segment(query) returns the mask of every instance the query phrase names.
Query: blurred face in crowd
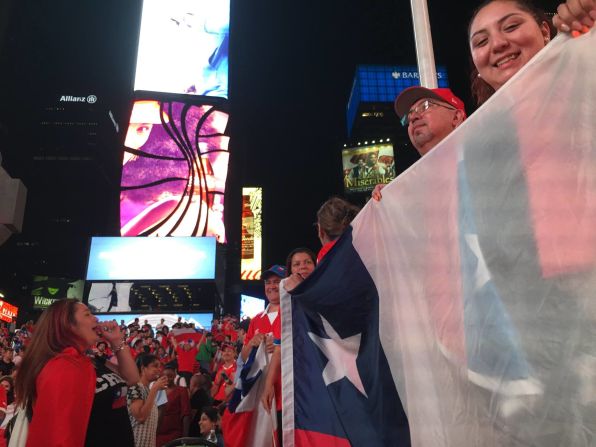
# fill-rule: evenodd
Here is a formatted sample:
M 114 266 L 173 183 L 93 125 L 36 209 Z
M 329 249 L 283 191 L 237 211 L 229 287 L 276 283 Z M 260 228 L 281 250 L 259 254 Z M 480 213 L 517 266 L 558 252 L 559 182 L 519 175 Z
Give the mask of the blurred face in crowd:
M 265 286 L 265 294 L 267 298 L 271 304 L 278 305 L 280 301 L 279 286 L 281 279 L 278 275 L 271 275 L 264 280 Z
M 149 381 L 153 381 L 160 377 L 161 370 L 161 366 L 160 361 L 156 360 L 151 363 L 146 367 L 141 367 L 141 375 Z
M 201 435 L 205 436 L 209 434 L 211 430 L 215 430 L 216 428 L 216 423 L 210 419 L 209 418 L 205 413 L 202 413 L 199 423 L 199 424 Z
M 11 391 L 11 385 L 9 381 L 5 380 L 4 380 L 0 382 L 0 385 L 5 389 L 7 393 Z
M 174 370 L 170 368 L 167 368 L 163 370 L 163 374 L 167 377 L 168 381 L 168 387 L 173 387 L 175 384 L 175 379 L 176 375 Z
M 99 336 L 97 332 L 98 328 L 98 320 L 91 312 L 86 305 L 77 302 L 74 315 L 75 323 L 73 330 L 84 342 L 86 347 L 91 347 L 99 340 Z
M 9 349 L 6 349 L 3 354 L 3 358 L 6 363 L 10 363 L 13 359 L 13 351 Z
M 222 353 L 222 358 L 226 363 L 233 362 L 235 359 L 235 352 L 234 348 L 226 347 Z
M 523 9 L 514 1 L 495 1 L 487 5 L 478 12 L 470 26 L 470 46 L 473 62 L 477 69 L 481 78 L 492 87 L 497 90 L 516 73 L 537 53 L 546 45 L 550 37 L 550 31 L 547 22 L 539 24 L 533 15 Z

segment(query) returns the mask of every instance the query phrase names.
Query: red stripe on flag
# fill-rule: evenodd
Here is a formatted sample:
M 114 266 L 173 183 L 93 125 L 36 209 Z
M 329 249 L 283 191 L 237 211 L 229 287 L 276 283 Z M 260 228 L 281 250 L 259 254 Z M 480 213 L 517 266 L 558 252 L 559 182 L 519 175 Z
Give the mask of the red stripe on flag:
M 228 409 L 226 409 L 222 418 L 221 424 L 224 435 L 224 441 L 225 447 L 245 447 L 247 437 L 251 429 L 252 412 L 230 413 Z
M 351 447 L 351 445 L 347 439 L 330 435 L 311 431 L 295 429 L 295 447 Z

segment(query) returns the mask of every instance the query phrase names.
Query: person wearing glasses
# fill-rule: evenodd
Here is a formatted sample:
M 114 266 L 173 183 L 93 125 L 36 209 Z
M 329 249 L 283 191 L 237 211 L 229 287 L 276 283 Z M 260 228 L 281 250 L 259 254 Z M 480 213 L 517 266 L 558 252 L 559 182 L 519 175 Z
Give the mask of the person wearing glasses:
M 415 86 L 404 90 L 397 98 L 395 102 L 395 110 L 403 126 L 407 128 L 410 141 L 419 153 L 424 156 L 456 128 L 467 118 L 463 101 L 455 95 L 450 89 L 444 88 L 428 89 L 423 87 Z M 377 201 L 381 199 L 381 189 L 385 186 L 379 183 L 373 191 L 372 196 Z

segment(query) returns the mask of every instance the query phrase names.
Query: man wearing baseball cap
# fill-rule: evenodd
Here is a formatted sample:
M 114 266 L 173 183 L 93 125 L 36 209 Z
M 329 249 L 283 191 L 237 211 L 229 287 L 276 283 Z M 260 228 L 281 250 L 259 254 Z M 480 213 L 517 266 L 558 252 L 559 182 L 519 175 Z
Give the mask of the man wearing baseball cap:
M 267 342 L 269 353 L 273 352 L 273 341 L 272 337 L 275 332 L 280 332 L 279 301 L 280 303 L 279 285 L 280 281 L 286 277 L 286 268 L 280 265 L 274 265 L 260 275 L 264 281 L 265 291 L 269 304 L 263 312 L 255 316 L 251 321 L 245 337 L 244 344 L 241 353 L 242 361 L 246 361 L 253 347 L 258 347 L 265 339 Z
M 404 90 L 396 99 L 394 105 L 395 110 L 403 126 L 407 128 L 409 139 L 422 157 L 432 149 L 466 119 L 465 107 L 463 101 L 452 93 L 451 89 L 444 88 L 428 89 L 420 86 L 415 86 Z M 377 201 L 381 199 L 381 190 L 384 185 L 377 185 L 371 196 Z

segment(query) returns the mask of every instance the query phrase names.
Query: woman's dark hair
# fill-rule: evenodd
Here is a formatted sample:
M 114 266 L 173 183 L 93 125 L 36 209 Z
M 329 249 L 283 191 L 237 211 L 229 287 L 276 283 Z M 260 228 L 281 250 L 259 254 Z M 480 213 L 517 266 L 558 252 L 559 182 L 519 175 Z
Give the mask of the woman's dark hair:
M 148 366 L 156 361 L 160 361 L 156 355 L 147 353 L 141 353 L 136 357 L 135 362 L 139 372 L 141 372 L 142 367 L 148 367 Z
M 470 36 L 471 28 L 473 22 L 480 11 L 490 4 L 496 1 L 508 1 L 516 3 L 519 8 L 531 15 L 539 26 L 546 22 L 549 28 L 549 35 L 551 39 L 556 35 L 556 29 L 549 18 L 542 9 L 538 7 L 530 0 L 484 0 L 473 12 L 468 25 L 468 36 Z M 472 95 L 478 105 L 481 105 L 485 102 L 495 93 L 495 89 L 480 77 L 478 71 L 470 57 L 471 66 L 470 79 L 471 89 Z
M 359 208 L 343 199 L 336 197 L 332 197 L 321 206 L 317 213 L 317 222 L 321 230 L 325 232 L 328 237 L 332 240 L 339 238 L 346 228 L 358 213 L 359 212 Z
M 74 299 L 62 299 L 54 302 L 43 312 L 38 321 L 17 373 L 15 384 L 15 395 L 18 404 L 27 403 L 32 405 L 37 397 L 36 379 L 47 362 L 67 348 L 72 347 L 82 352 L 86 349 L 85 342 L 73 331 L 76 325 L 75 314 L 77 305 L 83 305 Z
M 300 247 L 295 249 L 291 251 L 287 257 L 286 262 L 286 273 L 288 277 L 292 272 L 291 269 L 292 259 L 294 255 L 300 253 L 304 253 L 308 255 L 316 266 L 316 257 L 315 253 L 311 250 L 307 248 L 303 247 Z
M 210 421 L 216 424 L 218 424 L 219 420 L 219 414 L 218 410 L 214 407 L 205 407 L 202 409 L 202 413 L 203 413 L 208 417 Z

